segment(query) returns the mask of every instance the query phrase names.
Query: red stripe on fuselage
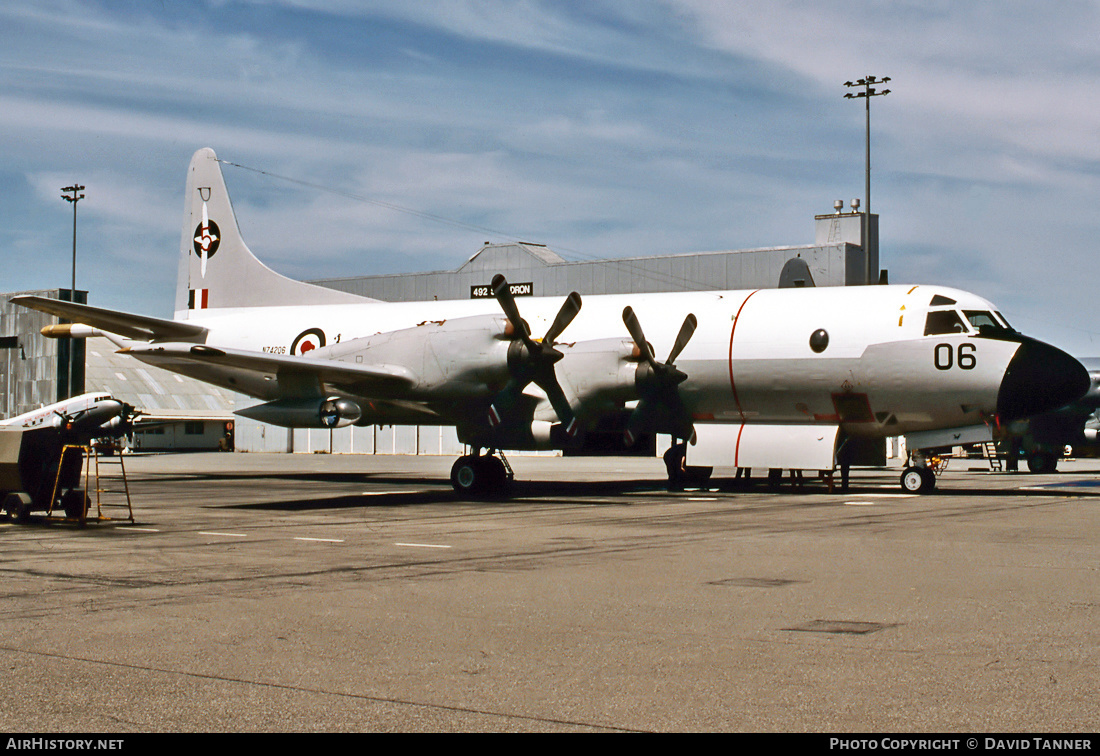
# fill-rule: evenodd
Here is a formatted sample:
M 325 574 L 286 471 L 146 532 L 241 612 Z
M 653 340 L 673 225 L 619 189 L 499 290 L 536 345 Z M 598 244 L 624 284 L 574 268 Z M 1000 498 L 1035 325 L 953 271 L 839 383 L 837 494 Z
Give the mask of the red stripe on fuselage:
M 741 421 L 745 420 L 744 412 L 740 404 L 735 382 L 733 364 L 733 350 L 735 331 L 742 312 L 749 299 L 760 290 L 754 290 L 744 300 L 738 310 L 731 327 L 728 362 L 729 368 L 729 375 L 732 394 L 738 411 L 741 416 Z
M 735 450 L 734 459 L 736 467 L 740 467 L 739 456 L 740 445 L 741 437 L 743 433 L 745 425 L 743 423 L 739 429 L 735 446 Z

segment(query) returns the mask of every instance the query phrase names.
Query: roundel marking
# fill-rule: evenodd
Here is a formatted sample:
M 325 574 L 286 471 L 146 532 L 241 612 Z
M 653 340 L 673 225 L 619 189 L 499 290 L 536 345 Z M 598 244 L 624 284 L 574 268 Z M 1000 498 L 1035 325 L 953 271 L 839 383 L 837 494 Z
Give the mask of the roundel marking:
M 196 228 L 193 241 L 194 251 L 201 257 L 208 259 L 214 256 L 220 244 L 220 230 L 217 224 L 213 221 L 208 221 L 199 224 Z
M 324 332 L 319 328 L 311 328 L 304 331 L 295 338 L 292 344 L 290 353 L 293 355 L 303 355 L 317 348 L 325 346 L 326 342 L 326 338 Z

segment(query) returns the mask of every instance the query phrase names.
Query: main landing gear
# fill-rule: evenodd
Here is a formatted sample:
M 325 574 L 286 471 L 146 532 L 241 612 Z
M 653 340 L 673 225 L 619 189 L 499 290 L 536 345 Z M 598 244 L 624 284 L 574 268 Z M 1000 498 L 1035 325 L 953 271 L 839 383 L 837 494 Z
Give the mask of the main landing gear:
M 494 496 L 503 494 L 514 477 L 513 472 L 501 453 L 497 452 L 498 456 L 494 456 L 492 450 L 483 455 L 476 448 L 473 454 L 465 455 L 457 459 L 451 469 L 450 480 L 456 493 L 466 496 Z

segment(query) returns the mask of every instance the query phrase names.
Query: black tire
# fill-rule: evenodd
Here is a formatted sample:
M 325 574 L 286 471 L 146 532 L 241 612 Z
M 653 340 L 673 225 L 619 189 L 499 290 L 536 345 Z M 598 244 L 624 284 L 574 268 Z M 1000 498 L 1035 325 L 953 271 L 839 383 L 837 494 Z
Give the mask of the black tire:
M 1038 474 L 1049 474 L 1057 471 L 1057 459 L 1053 453 L 1039 451 L 1028 454 L 1027 463 L 1030 472 Z
M 503 462 L 499 457 L 490 455 L 479 458 L 482 471 L 484 486 L 482 490 L 483 495 L 502 495 L 506 490 L 508 483 L 507 471 Z
M 503 462 L 497 457 L 489 455 L 481 456 L 465 455 L 457 460 L 452 467 L 450 478 L 455 492 L 463 496 L 478 497 L 501 494 L 505 491 L 508 483 L 507 472 Z
M 925 494 L 930 493 L 935 487 L 936 481 L 935 474 L 927 468 L 914 466 L 908 466 L 903 472 L 900 479 L 901 486 L 905 491 L 910 493 Z
M 8 519 L 18 522 L 26 522 L 29 518 L 32 505 L 32 499 L 28 494 L 20 492 L 10 492 L 3 498 L 3 508 Z
M 479 494 L 484 484 L 484 468 L 478 461 L 482 458 L 472 455 L 464 455 L 456 460 L 451 469 L 450 479 L 455 492 L 461 495 L 474 496 Z
M 686 444 L 679 443 L 671 446 L 663 455 L 668 480 L 667 487 L 669 491 L 683 491 L 685 482 L 685 475 L 684 464 L 686 453 Z
M 61 498 L 61 506 L 67 518 L 84 521 L 89 501 L 83 490 L 77 489 L 70 489 L 63 494 Z

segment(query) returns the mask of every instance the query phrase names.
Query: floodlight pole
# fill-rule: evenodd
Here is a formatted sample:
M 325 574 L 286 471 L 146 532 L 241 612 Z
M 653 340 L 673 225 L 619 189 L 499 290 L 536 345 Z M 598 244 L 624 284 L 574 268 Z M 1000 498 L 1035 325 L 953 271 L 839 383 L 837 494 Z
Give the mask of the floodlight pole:
M 62 198 L 72 204 L 73 212 L 72 259 L 72 269 L 70 301 L 76 303 L 76 256 L 77 228 L 76 211 L 78 201 L 86 197 L 82 192 L 86 187 L 75 183 L 70 186 L 62 188 Z M 74 396 L 75 386 L 75 362 L 72 357 L 74 349 L 70 340 L 68 357 L 69 363 L 68 369 L 69 385 L 67 393 L 69 397 Z
M 867 76 L 854 82 L 850 81 L 845 82 L 846 87 L 863 87 L 863 91 L 854 93 L 850 92 L 843 95 L 847 99 L 865 98 L 866 124 L 865 179 L 864 216 L 862 220 L 863 232 L 863 243 L 866 265 L 866 283 L 871 284 L 870 241 L 869 237 L 870 223 L 869 217 L 871 212 L 870 191 L 871 156 L 870 145 L 870 101 L 873 96 L 882 96 L 890 93 L 889 88 L 878 92 L 873 85 L 884 84 L 890 80 L 890 76 L 879 79 L 874 76 Z
M 61 195 L 63 199 L 71 203 L 73 208 L 72 264 L 71 295 L 71 302 L 76 302 L 76 246 L 77 234 L 76 211 L 78 201 L 84 198 L 85 194 L 77 194 L 85 189 L 85 187 L 74 183 L 72 186 L 62 188 L 61 191 L 67 193 Z

